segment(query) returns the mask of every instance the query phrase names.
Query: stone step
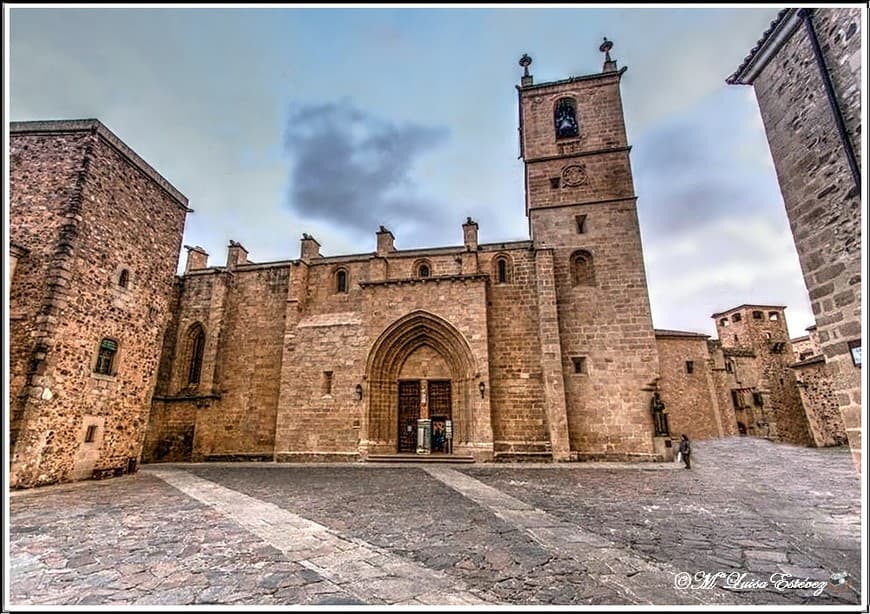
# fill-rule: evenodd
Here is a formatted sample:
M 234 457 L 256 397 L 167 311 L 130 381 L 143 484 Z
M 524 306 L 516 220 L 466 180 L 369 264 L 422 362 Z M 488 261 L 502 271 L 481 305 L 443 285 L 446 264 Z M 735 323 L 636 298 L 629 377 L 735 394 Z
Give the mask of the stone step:
M 398 453 L 396 454 L 372 454 L 367 456 L 366 461 L 371 462 L 424 463 L 474 463 L 474 457 L 469 455 L 467 456 L 443 454 L 421 455 L 410 453 Z
M 544 463 L 553 461 L 552 454 L 551 452 L 497 452 L 495 454 L 495 458 L 496 462 L 515 462 Z

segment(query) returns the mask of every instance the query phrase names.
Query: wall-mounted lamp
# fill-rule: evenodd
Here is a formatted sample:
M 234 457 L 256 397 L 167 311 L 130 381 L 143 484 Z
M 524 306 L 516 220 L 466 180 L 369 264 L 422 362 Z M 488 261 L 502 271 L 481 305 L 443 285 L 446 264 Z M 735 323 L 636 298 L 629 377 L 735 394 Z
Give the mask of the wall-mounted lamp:
M 355 387 L 354 395 L 354 399 L 357 401 L 361 401 L 363 397 L 363 388 L 361 384 L 357 384 Z
M 486 386 L 485 384 L 482 380 L 479 384 L 479 389 L 481 397 L 482 398 L 484 398 L 485 394 Z

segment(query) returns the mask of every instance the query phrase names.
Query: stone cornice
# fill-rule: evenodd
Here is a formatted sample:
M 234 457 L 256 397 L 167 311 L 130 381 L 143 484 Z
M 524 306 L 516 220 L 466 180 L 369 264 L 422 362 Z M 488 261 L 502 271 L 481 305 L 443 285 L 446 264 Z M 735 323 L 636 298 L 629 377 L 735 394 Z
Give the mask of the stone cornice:
M 422 283 L 429 283 L 477 281 L 485 281 L 489 279 L 489 274 L 461 274 L 457 275 L 434 276 L 425 278 L 407 278 L 393 279 L 374 281 L 362 281 L 358 282 L 361 287 L 397 285 L 413 284 Z

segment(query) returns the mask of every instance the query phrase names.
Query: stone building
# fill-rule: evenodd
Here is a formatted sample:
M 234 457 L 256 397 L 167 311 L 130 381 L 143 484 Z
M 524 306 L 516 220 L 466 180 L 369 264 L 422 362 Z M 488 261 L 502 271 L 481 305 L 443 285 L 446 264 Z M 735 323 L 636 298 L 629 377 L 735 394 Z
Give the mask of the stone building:
M 732 404 L 737 411 L 746 410 L 744 424 L 757 430 L 765 429 L 764 434 L 772 439 L 802 445 L 810 445 L 812 440 L 806 415 L 797 389 L 795 376 L 789 365 L 793 362 L 793 352 L 785 318 L 783 306 L 757 305 L 743 305 L 713 315 L 718 333 L 718 346 L 714 353 L 721 353 L 725 369 L 721 377 L 720 387 L 728 391 L 732 398 Z
M 525 74 L 518 89 L 529 240 L 480 244 L 477 224 L 468 217 L 459 246 L 399 250 L 389 229 L 379 228 L 373 252 L 326 257 L 313 237 L 303 233 L 298 259 L 253 263 L 241 243 L 230 242 L 225 264 L 211 267 L 203 249 L 188 246 L 184 274 L 175 277 L 188 200 L 96 120 L 12 123 L 11 304 L 10 420 L 12 486 L 22 487 L 133 471 L 138 461 L 244 459 L 293 460 L 360 459 L 422 451 L 468 459 L 537 458 L 561 461 L 597 458 L 653 460 L 662 458 L 662 437 L 654 437 L 650 403 L 659 367 L 651 317 L 619 86 L 623 72 L 610 57 L 608 41 L 603 72 L 535 85 L 524 56 Z
M 656 387 L 667 404 L 668 421 L 673 435 L 687 434 L 691 440 L 737 435 L 757 436 L 793 444 L 819 447 L 841 445 L 847 441 L 823 359 L 817 353 L 799 354 L 790 341 L 782 306 L 758 305 L 742 305 L 713 315 L 719 338 L 711 341 L 707 335 L 683 331 L 655 330 L 661 373 Z M 813 348 L 813 335 L 798 342 Z
M 144 453 L 146 460 L 274 459 L 279 461 L 375 458 L 418 451 L 418 420 L 431 420 L 431 451 L 470 459 L 541 458 L 560 460 L 595 458 L 656 459 L 650 399 L 658 368 L 619 86 L 624 69 L 617 69 L 606 42 L 603 72 L 535 85 L 524 56 L 525 73 L 518 91 L 530 239 L 481 245 L 477 225 L 470 217 L 462 226 L 462 245 L 416 250 L 398 250 L 392 232 L 381 226 L 372 253 L 324 257 L 315 238 L 303 234 L 298 259 L 255 264 L 241 245 L 231 241 L 225 265 L 209 266 L 203 249 L 190 246 L 184 275 L 177 279 Z
M 736 434 L 736 421 L 728 403 L 724 405 L 718 395 L 714 379 L 715 364 L 711 357 L 708 345 L 709 335 L 692 332 L 656 329 L 655 334 L 660 366 L 660 376 L 657 387 L 665 404 L 669 429 L 674 438 L 686 433 L 690 440 L 713 438 Z
M 20 487 L 130 472 L 142 461 L 261 460 L 270 461 L 396 459 L 405 454 L 451 455 L 455 460 L 541 459 L 557 461 L 599 459 L 661 460 L 673 456 L 668 433 L 697 439 L 746 434 L 811 445 L 836 444 L 836 436 L 814 436 L 832 427 L 831 395 L 821 390 L 815 367 L 795 363 L 781 307 L 743 305 L 716 315 L 719 341 L 700 334 L 653 329 L 620 93 L 621 75 L 605 40 L 602 72 L 535 85 L 526 55 L 520 60 L 525 72 L 517 89 L 529 239 L 480 244 L 477 223 L 467 218 L 456 246 L 402 250 L 384 225 L 375 234 L 372 252 L 325 257 L 316 238 L 303 233 L 297 259 L 255 263 L 241 244 L 230 240 L 225 262 L 213 266 L 203 248 L 189 245 L 183 275 L 176 275 L 188 200 L 97 120 L 24 122 L 11 125 L 10 378 L 11 485 Z M 808 420 L 801 399 L 819 415 Z
M 860 208 L 861 188 L 861 8 L 856 7 L 784 9 L 727 82 L 754 86 L 818 330 L 819 341 L 856 465 L 860 469 L 861 431 L 861 212 Z
M 136 470 L 160 360 L 160 350 L 187 211 L 187 199 L 97 120 L 13 122 L 10 127 L 10 296 L 9 382 L 10 486 L 29 486 Z

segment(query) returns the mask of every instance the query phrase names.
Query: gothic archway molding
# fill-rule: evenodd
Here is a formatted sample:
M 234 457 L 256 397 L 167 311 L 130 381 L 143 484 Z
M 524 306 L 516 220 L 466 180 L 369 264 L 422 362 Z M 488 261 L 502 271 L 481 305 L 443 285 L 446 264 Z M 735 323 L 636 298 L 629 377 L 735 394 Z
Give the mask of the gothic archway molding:
M 427 346 L 433 350 L 442 358 L 449 368 L 452 386 L 452 399 L 455 443 L 459 445 L 469 441 L 472 436 L 472 396 L 478 375 L 470 345 L 463 335 L 445 319 L 428 311 L 418 310 L 400 318 L 387 327 L 375 341 L 369 353 L 366 370 L 366 380 L 368 385 L 365 446 L 370 453 L 390 453 L 396 451 L 397 433 L 398 380 L 401 369 L 408 357 L 422 347 Z

